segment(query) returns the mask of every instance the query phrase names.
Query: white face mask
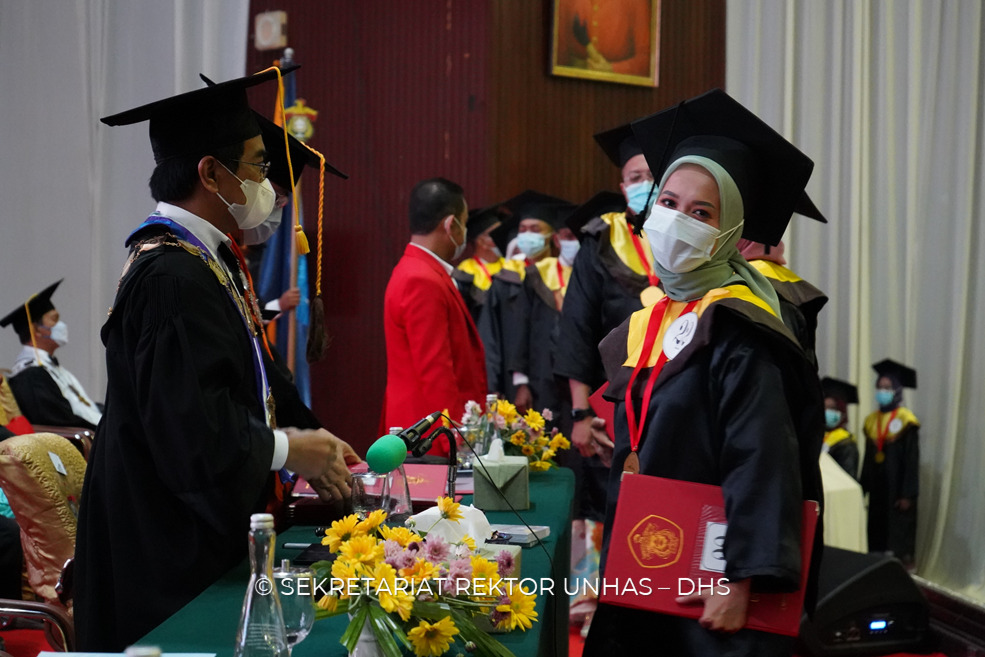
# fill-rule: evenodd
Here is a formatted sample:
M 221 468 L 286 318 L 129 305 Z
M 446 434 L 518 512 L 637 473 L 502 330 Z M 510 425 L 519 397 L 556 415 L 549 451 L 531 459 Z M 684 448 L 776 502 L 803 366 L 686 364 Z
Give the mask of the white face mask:
M 576 239 L 574 240 L 559 240 L 560 258 L 564 260 L 568 265 L 573 264 L 575 258 L 580 248 L 580 242 Z
M 243 231 L 243 243 L 247 245 L 257 245 L 266 242 L 278 229 L 282 221 L 284 207 L 280 207 L 275 209 L 259 226 L 249 229 Z
M 694 218 L 667 207 L 654 203 L 649 216 L 643 227 L 651 247 L 654 258 L 665 270 L 675 273 L 683 273 L 692 271 L 709 261 L 713 255 L 716 241 L 723 239 L 742 226 L 742 222 L 725 233 Z
M 452 236 L 449 230 L 449 237 L 455 246 L 455 250 L 451 260 L 456 260 L 460 258 L 464 252 L 467 245 L 467 227 L 463 227 L 463 240 L 461 244 L 458 244 Z M 461 225 L 457 218 L 453 218 L 453 220 L 456 224 Z
M 68 343 L 68 333 L 67 324 L 63 321 L 59 321 L 50 328 L 50 339 L 54 341 L 59 347 L 65 347 Z
M 265 178 L 262 184 L 250 179 L 242 180 L 226 167 L 222 165 L 228 171 L 240 182 L 240 187 L 247 201 L 243 204 L 231 204 L 217 193 L 219 197 L 227 206 L 230 213 L 236 221 L 238 227 L 242 230 L 248 230 L 257 227 L 267 219 L 274 207 L 276 199 L 276 194 L 269 180 Z
M 534 257 L 543 251 L 546 245 L 546 236 L 542 234 L 534 232 L 522 232 L 517 235 L 517 247 L 528 257 Z

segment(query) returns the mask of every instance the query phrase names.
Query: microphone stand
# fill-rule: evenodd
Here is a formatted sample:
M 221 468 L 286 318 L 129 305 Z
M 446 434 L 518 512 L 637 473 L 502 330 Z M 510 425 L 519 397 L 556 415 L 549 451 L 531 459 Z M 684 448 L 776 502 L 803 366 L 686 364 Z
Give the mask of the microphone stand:
M 449 460 L 447 478 L 448 496 L 454 499 L 457 474 L 457 446 L 456 439 L 452 431 L 447 428 L 442 426 L 434 430 L 426 439 L 416 441 L 416 444 L 411 444 L 412 441 L 404 437 L 405 442 L 410 450 L 412 455 L 419 457 L 423 456 L 431 447 L 435 438 L 439 435 L 444 435 L 448 438 L 449 446 Z

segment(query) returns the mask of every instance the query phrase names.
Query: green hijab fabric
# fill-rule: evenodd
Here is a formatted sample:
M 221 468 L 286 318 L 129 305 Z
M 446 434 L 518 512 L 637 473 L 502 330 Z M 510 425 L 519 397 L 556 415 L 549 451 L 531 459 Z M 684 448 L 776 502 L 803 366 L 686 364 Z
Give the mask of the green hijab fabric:
M 689 272 L 677 273 L 667 271 L 655 260 L 654 266 L 666 294 L 675 301 L 683 301 L 701 298 L 710 290 L 738 283 L 744 284 L 758 297 L 768 304 L 776 316 L 780 317 L 779 301 L 776 293 L 769 281 L 740 255 L 736 246 L 741 237 L 744 214 L 743 200 L 737 185 L 727 171 L 714 160 L 699 155 L 684 155 L 669 165 L 660 182 L 659 189 L 661 194 L 669 177 L 676 169 L 685 164 L 694 164 L 708 171 L 716 181 L 720 196 L 720 234 L 731 231 L 725 241 L 718 244 L 709 261 Z

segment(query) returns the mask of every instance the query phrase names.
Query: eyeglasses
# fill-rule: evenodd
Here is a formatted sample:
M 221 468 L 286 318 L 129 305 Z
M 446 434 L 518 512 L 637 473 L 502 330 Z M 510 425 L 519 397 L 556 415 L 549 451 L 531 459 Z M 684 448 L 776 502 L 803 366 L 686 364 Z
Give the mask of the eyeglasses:
M 230 160 L 239 164 L 244 164 L 252 166 L 258 167 L 261 179 L 266 179 L 271 165 L 270 161 L 256 162 L 251 162 L 239 160 Z

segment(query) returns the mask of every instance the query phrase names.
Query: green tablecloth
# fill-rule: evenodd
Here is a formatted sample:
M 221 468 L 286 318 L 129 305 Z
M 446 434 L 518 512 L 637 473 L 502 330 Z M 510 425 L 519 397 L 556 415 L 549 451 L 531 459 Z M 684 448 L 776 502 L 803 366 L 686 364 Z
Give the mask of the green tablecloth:
M 570 572 L 570 534 L 574 493 L 574 477 L 569 469 L 555 469 L 544 473 L 530 473 L 531 508 L 520 513 L 529 525 L 550 525 L 550 536 L 544 540 L 546 551 L 540 547 L 524 548 L 522 556 L 522 577 L 553 578 L 555 595 L 540 595 L 537 602 L 538 621 L 530 631 L 496 635 L 498 639 L 518 657 L 538 655 L 545 657 L 566 656 L 568 643 L 567 631 L 568 599 L 564 592 L 564 580 Z M 248 563 L 244 562 L 143 638 L 138 645 L 157 645 L 165 652 L 215 653 L 220 657 L 231 656 L 242 604 L 249 575 Z M 334 617 L 317 622 L 308 637 L 294 648 L 293 657 L 344 657 L 347 653 L 338 641 L 347 623 L 346 617 Z M 283 549 L 283 543 L 310 542 L 315 539 L 312 527 L 295 527 L 278 536 L 276 559 L 291 558 L 299 551 Z M 495 524 L 518 524 L 517 518 L 510 512 L 487 512 L 488 521 Z M 462 503 L 471 504 L 471 496 L 465 496 Z

